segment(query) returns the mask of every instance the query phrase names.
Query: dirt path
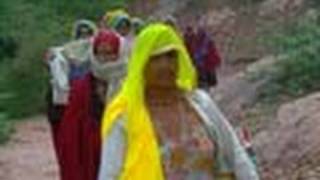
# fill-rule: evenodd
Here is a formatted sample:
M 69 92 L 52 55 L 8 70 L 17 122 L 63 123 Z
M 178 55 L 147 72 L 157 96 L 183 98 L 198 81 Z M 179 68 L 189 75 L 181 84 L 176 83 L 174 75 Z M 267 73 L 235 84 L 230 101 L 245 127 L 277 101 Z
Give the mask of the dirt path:
M 17 124 L 16 129 L 16 133 L 12 136 L 10 141 L 7 145 L 0 147 L 0 180 L 58 180 L 58 169 L 53 148 L 50 128 L 44 116 L 39 116 L 37 117 L 33 117 L 29 119 L 24 120 Z M 221 82 L 226 81 L 234 72 L 228 68 L 223 70 L 223 74 Z M 225 86 L 223 82 L 221 86 Z
M 58 170 L 55 160 L 55 156 L 51 139 L 50 128 L 47 122 L 43 116 L 39 116 L 22 122 L 17 124 L 16 131 L 11 140 L 6 146 L 0 148 L 0 180 L 58 180 Z

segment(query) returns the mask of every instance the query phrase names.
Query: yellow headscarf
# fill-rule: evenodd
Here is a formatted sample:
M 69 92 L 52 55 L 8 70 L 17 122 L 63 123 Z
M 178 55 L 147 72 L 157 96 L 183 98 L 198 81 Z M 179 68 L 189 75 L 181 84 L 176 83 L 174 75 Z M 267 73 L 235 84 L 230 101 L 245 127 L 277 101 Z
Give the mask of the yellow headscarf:
M 109 11 L 106 13 L 104 17 L 106 25 L 109 27 L 112 27 L 114 23 L 114 21 L 118 18 L 116 17 L 122 16 L 130 18 L 128 17 L 130 17 L 128 13 L 123 9 L 114 9 L 116 10 Z
M 161 54 L 171 50 L 176 50 L 178 53 L 178 70 L 177 83 L 178 87 L 185 91 L 190 91 L 195 87 L 196 81 L 196 74 L 190 58 L 182 41 L 174 30 L 169 26 L 162 24 L 153 24 L 145 28 L 137 37 L 132 56 L 129 62 L 128 74 L 121 91 L 111 103 L 108 107 L 103 117 L 102 132 L 103 139 L 108 138 L 111 129 L 117 118 L 122 115 L 126 119 L 125 126 L 127 134 L 127 148 L 123 170 L 120 176 L 120 180 L 160 180 L 164 179 L 161 162 L 160 154 L 157 139 L 153 127 L 152 122 L 144 101 L 144 69 L 151 56 L 155 54 Z

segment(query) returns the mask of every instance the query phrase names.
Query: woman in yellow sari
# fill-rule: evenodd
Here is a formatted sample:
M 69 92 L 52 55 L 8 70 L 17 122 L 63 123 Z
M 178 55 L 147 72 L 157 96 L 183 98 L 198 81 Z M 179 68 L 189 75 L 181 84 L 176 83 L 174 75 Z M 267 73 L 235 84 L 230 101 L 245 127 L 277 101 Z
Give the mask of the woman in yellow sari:
M 103 145 L 102 162 L 99 176 L 99 180 L 111 180 L 115 179 L 128 180 L 198 180 L 221 179 L 254 180 L 259 179 L 255 168 L 238 139 L 233 129 L 216 105 L 206 93 L 196 89 L 196 73 L 181 39 L 171 27 L 163 24 L 152 24 L 142 31 L 137 38 L 129 64 L 128 75 L 124 82 L 122 89 L 108 107 L 103 118 L 102 131 Z

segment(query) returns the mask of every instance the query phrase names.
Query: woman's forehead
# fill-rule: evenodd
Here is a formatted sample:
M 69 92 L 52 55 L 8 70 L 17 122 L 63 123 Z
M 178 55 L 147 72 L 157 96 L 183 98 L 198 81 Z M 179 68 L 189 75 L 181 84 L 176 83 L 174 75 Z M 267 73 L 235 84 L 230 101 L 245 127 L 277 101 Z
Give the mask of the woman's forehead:
M 114 50 L 113 46 L 109 43 L 105 42 L 107 43 L 103 43 L 98 46 L 98 49 L 100 49 L 100 51 L 113 52 Z
M 171 51 L 163 52 L 163 53 L 151 56 L 151 58 L 155 58 L 166 57 L 176 57 L 178 53 L 178 51 L 176 50 L 169 50 Z

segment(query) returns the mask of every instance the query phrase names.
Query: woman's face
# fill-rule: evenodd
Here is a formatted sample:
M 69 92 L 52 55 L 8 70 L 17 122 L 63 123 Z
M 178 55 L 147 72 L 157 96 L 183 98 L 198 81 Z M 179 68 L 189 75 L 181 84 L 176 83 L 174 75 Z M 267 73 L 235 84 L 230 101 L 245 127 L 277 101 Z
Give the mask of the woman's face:
M 120 25 L 117 31 L 118 31 L 119 34 L 123 36 L 127 36 L 130 32 L 131 28 L 131 25 L 129 21 L 127 22 L 128 21 L 123 21 Z
M 118 58 L 118 57 L 117 53 L 115 53 L 111 45 L 106 43 L 99 45 L 96 50 L 96 58 L 98 62 L 102 63 L 113 62 L 117 60 Z
M 177 59 L 179 54 L 175 51 L 171 51 L 166 53 L 151 57 L 148 64 L 147 65 L 145 71 L 146 87 L 153 88 L 175 88 L 176 86 L 176 80 L 178 67 L 178 63 Z
M 85 27 L 80 27 L 78 31 L 78 39 L 85 39 L 91 37 L 93 34 L 92 30 L 89 29 L 91 28 Z

